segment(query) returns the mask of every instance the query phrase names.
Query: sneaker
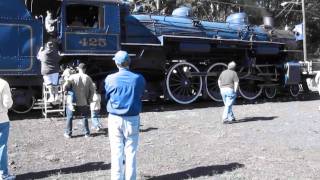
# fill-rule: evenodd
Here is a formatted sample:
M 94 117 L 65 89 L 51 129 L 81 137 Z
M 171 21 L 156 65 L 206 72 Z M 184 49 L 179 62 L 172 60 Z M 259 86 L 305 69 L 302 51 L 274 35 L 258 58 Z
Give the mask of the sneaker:
M 98 131 L 96 132 L 100 131 L 100 127 L 91 127 L 91 130 Z
M 3 178 L 0 180 L 15 180 L 16 178 L 16 176 L 12 175 L 6 175 L 1 177 Z
M 87 134 L 83 137 L 88 138 L 92 136 L 89 134 Z
M 72 138 L 71 137 L 69 134 L 65 133 L 64 132 L 64 137 L 68 139 Z
M 54 97 L 52 96 L 50 96 L 48 100 L 46 101 L 50 103 L 54 102 Z
M 232 124 L 233 122 L 228 120 L 226 120 L 222 122 L 224 123 L 222 124 Z
M 95 126 L 91 126 L 91 130 L 97 131 L 98 132 L 103 131 L 103 127 L 100 125 L 96 127 Z
M 60 102 L 61 99 L 59 95 L 55 95 L 54 100 L 54 101 L 59 102 Z
M 94 129 L 98 132 L 102 132 L 103 130 L 103 128 L 99 126 L 100 127 L 98 127 Z

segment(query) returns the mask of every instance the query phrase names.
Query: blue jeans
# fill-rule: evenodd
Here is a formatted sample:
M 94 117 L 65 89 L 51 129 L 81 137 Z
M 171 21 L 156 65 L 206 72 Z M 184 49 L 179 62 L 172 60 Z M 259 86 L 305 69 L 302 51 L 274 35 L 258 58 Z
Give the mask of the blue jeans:
M 231 121 L 231 120 L 235 119 L 234 114 L 232 110 L 232 106 L 234 103 L 237 96 L 235 91 L 231 88 L 221 88 L 220 90 L 223 101 L 225 106 L 224 109 L 222 117 L 223 120 L 227 120 Z
M 73 104 L 76 100 L 76 98 L 74 92 L 69 90 L 68 92 L 67 90 L 66 100 L 67 98 L 66 104 L 68 105 L 72 105 L 72 102 Z
M 5 176 L 9 175 L 8 174 L 8 162 L 7 145 L 9 133 L 9 122 L 3 122 L 5 123 L 0 123 L 0 171 L 2 171 L 2 175 Z
M 76 112 L 81 116 L 83 125 L 83 130 L 85 135 L 89 135 L 90 133 L 88 125 L 89 111 L 89 106 L 76 106 Z M 67 117 L 65 133 L 71 136 L 72 134 L 72 122 L 74 114 L 74 112 L 67 107 L 66 108 L 66 113 Z
M 92 126 L 92 127 L 96 128 L 100 128 L 102 127 L 99 116 L 99 111 L 97 110 L 92 110 L 91 112 Z
M 109 137 L 111 149 L 111 180 L 136 180 L 136 154 L 138 146 L 139 135 L 140 117 L 138 116 L 120 116 L 109 114 L 108 121 Z M 123 163 L 125 159 L 125 168 Z

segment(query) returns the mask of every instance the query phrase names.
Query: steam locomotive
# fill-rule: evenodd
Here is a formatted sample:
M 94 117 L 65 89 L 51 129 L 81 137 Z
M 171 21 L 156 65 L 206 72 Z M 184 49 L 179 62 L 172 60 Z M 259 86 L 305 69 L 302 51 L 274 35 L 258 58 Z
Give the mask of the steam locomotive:
M 132 60 L 131 69 L 144 75 L 147 81 L 147 88 L 145 92 L 145 99 L 156 99 L 162 96 L 181 104 L 188 104 L 193 102 L 201 96 L 210 98 L 216 101 L 221 101 L 217 80 L 220 72 L 227 68 L 227 62 L 234 61 L 238 64 L 237 71 L 240 78 L 240 93 L 242 97 L 252 100 L 258 97 L 264 92 L 268 98 L 274 98 L 278 90 L 287 87 L 293 96 L 298 95 L 301 78 L 301 72 L 300 65 L 294 57 L 297 47 L 294 35 L 290 32 L 273 28 L 271 22 L 260 26 L 249 25 L 247 14 L 243 13 L 231 14 L 224 23 L 216 22 L 202 21 L 193 17 L 189 8 L 183 7 L 174 10 L 171 15 L 131 14 L 127 4 L 117 0 L 62 0 L 53 11 L 58 18 L 57 29 L 57 38 L 60 42 L 62 59 L 60 64 L 67 64 L 76 61 L 85 62 L 88 66 L 88 74 L 99 84 L 99 88 L 103 89 L 102 83 L 105 76 L 117 70 L 111 58 L 120 49 L 128 51 Z M 45 42 L 44 18 L 36 18 L 21 0 L 3 0 L 0 4 L 0 75 L 7 80 L 13 89 L 14 103 L 13 109 L 17 112 L 27 112 L 32 108 L 36 100 L 41 98 L 42 80 L 40 73 L 40 62 L 35 58 L 39 49 Z M 81 24 L 74 25 L 74 20 L 80 20 Z M 35 8 L 37 5 L 31 4 Z

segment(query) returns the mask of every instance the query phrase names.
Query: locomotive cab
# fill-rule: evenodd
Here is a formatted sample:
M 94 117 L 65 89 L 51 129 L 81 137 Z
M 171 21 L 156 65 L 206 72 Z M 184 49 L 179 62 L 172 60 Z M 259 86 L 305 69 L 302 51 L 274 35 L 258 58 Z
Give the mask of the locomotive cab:
M 61 8 L 60 17 L 61 19 L 59 23 L 58 34 L 61 41 L 62 53 L 64 55 L 89 56 L 94 56 L 113 55 L 116 51 L 120 49 L 120 10 L 118 1 L 107 0 L 101 1 L 89 1 L 70 0 L 66 1 L 63 1 Z

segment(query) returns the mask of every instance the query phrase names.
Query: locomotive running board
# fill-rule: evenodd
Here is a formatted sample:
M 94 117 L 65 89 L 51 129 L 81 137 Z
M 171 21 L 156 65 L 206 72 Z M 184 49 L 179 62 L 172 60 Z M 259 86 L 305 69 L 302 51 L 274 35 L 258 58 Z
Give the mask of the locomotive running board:
M 163 36 L 159 36 L 158 38 L 161 43 L 161 45 L 164 45 L 164 40 L 167 39 L 172 39 L 181 40 L 192 39 L 207 40 L 212 41 L 229 42 L 236 42 L 249 43 L 266 44 L 271 44 L 286 45 L 283 43 L 278 42 L 262 41 L 250 41 L 246 40 L 228 39 L 224 39 L 214 38 L 204 37 L 188 36 L 184 36 L 166 35 L 161 35 Z
M 162 46 L 162 44 L 158 44 L 146 43 L 121 43 L 121 45 L 134 46 L 156 46 L 154 47 Z
M 279 50 L 282 52 L 289 52 L 298 53 L 302 53 L 304 51 L 300 50 Z
M 100 53 L 85 53 L 87 54 L 83 53 L 60 53 L 61 56 L 109 56 L 111 57 L 115 55 L 115 53 L 102 54 Z M 129 56 L 134 57 L 137 55 L 135 54 L 129 54 Z

